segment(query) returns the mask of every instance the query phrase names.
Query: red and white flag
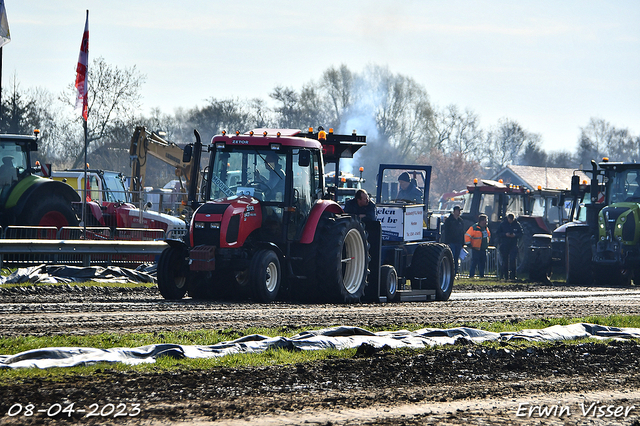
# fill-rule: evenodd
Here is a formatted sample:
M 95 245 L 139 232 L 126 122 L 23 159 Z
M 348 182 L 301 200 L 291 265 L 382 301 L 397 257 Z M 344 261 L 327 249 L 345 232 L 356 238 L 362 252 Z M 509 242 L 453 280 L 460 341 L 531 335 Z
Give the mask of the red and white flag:
M 87 10 L 85 26 L 78 60 L 77 67 L 77 73 L 75 85 L 77 91 L 76 106 L 76 110 L 81 110 L 83 119 L 87 122 L 88 114 L 88 92 L 87 81 L 88 59 L 89 36 L 88 23 L 88 19 L 89 11 Z

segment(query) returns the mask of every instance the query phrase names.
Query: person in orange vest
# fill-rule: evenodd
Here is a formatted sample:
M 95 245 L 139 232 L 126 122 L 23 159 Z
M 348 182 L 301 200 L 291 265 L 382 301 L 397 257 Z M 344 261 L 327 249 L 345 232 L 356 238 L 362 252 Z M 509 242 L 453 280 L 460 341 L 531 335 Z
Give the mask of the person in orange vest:
M 476 268 L 477 266 L 479 278 L 483 278 L 484 276 L 486 261 L 486 251 L 488 247 L 491 236 L 490 230 L 487 225 L 487 216 L 484 214 L 480 214 L 478 218 L 478 222 L 470 227 L 465 234 L 465 245 L 470 246 L 472 255 L 469 274 L 470 279 L 474 277 Z

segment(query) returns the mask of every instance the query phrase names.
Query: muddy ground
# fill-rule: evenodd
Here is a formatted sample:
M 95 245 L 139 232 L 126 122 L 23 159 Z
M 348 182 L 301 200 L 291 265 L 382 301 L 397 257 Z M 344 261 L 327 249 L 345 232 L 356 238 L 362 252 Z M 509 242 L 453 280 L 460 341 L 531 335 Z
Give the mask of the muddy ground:
M 120 373 L 106 365 L 95 374 L 52 381 L 32 378 L 21 384 L 0 383 L 0 424 L 170 424 L 174 423 L 366 425 L 489 424 L 640 424 L 640 345 L 636 341 L 568 345 L 560 342 L 545 348 L 527 349 L 506 345 L 496 350 L 463 344 L 447 349 L 420 352 L 381 350 L 362 347 L 354 358 L 272 367 L 141 373 Z M 456 286 L 454 293 L 471 297 L 443 302 L 378 305 L 296 305 L 281 303 L 265 305 L 184 301 L 164 302 L 155 289 L 125 289 L 60 287 L 0 288 L 0 318 L 3 336 L 98 333 L 108 331 L 149 331 L 242 328 L 251 326 L 322 327 L 337 325 L 382 326 L 390 324 L 456 322 L 462 325 L 477 321 L 514 320 L 548 317 L 623 314 L 640 315 L 640 299 L 635 288 L 613 289 L 618 296 L 597 297 L 606 287 L 588 288 L 517 283 L 499 290 L 550 292 L 551 296 L 484 300 L 472 296 L 477 292 L 484 295 L 496 290 L 482 286 Z M 72 405 L 75 411 L 69 418 L 67 412 L 55 413 Z

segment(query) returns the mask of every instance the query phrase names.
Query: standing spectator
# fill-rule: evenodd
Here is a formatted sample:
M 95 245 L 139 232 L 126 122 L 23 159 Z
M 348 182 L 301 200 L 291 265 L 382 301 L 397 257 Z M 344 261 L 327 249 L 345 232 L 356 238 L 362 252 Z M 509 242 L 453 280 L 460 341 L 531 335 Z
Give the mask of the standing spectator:
M 515 219 L 514 214 L 509 213 L 505 219 L 500 223 L 497 234 L 498 238 L 500 255 L 502 264 L 499 273 L 500 279 L 505 279 L 516 280 L 516 262 L 518 254 L 518 239 L 523 235 L 523 231 L 519 222 Z
M 465 242 L 465 232 L 463 220 L 460 216 L 461 212 L 460 206 L 454 206 L 451 214 L 444 220 L 444 242 L 448 244 L 453 254 L 455 269 L 456 276 L 458 272 L 458 266 L 460 253 Z
M 478 274 L 480 278 L 484 277 L 486 261 L 486 251 L 488 247 L 491 236 L 490 230 L 487 225 L 487 216 L 484 214 L 480 214 L 478 218 L 478 222 L 470 227 L 465 234 L 465 243 L 471 247 L 472 256 L 469 275 L 470 278 L 474 278 L 476 265 L 478 269 Z
M 363 220 L 376 221 L 376 208 L 374 203 L 370 199 L 366 191 L 362 189 L 358 189 L 355 194 L 355 198 L 347 200 L 344 209 L 345 213 L 354 214 Z

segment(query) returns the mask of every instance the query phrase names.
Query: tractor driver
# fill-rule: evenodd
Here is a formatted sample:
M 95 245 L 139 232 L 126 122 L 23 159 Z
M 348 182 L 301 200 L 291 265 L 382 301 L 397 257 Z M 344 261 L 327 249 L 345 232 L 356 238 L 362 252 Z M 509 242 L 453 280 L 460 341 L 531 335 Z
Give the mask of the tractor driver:
M 404 201 L 414 203 L 422 203 L 422 191 L 418 189 L 414 179 L 413 181 L 407 172 L 403 172 L 398 178 L 398 182 L 400 189 L 396 197 L 396 201 Z
M 285 173 L 279 161 L 279 157 L 276 152 L 270 151 L 265 157 L 265 165 L 269 172 L 269 178 L 262 176 L 258 170 L 255 171 L 256 178 L 266 185 L 269 189 L 265 195 L 266 199 L 275 199 L 278 193 L 283 194 L 278 197 L 281 201 L 284 193 L 285 183 Z
M 7 156 L 2 159 L 3 164 L 0 167 L 0 186 L 11 185 L 13 181 L 17 181 L 17 169 L 13 163 L 14 159 L 10 156 Z

